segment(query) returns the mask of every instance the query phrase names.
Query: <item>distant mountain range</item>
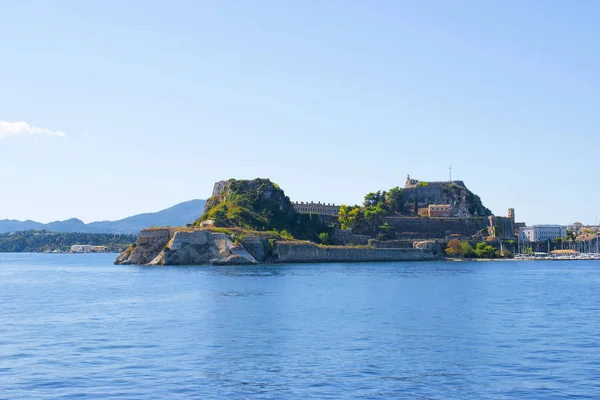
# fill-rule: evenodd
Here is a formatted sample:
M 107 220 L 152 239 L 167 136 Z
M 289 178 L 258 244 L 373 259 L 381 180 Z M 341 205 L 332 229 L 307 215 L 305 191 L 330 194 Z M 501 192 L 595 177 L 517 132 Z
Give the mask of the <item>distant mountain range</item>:
M 192 200 L 183 202 L 169 208 L 153 213 L 145 213 L 136 215 L 115 221 L 99 221 L 86 224 L 82 221 L 76 218 L 69 219 L 64 221 L 56 221 L 45 224 L 29 220 L 25 221 L 11 220 L 0 220 L 0 233 L 21 231 L 26 230 L 45 230 L 59 232 L 104 233 L 112 233 L 137 234 L 141 229 L 153 226 L 184 226 L 195 221 L 198 217 L 202 215 L 206 201 L 204 200 Z

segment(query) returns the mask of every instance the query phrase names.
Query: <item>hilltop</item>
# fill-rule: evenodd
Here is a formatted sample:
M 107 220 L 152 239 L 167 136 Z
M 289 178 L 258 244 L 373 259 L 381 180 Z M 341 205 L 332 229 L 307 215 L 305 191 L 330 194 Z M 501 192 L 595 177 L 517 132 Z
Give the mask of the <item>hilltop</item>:
M 330 229 L 320 221 L 317 215 L 301 214 L 296 212 L 292 203 L 289 198 L 279 186 L 268 179 L 257 178 L 253 180 L 240 180 L 232 179 L 215 183 L 212 196 L 207 200 L 203 215 L 193 224 L 198 227 L 204 225 L 210 221 L 215 227 L 238 228 L 253 231 L 270 231 L 283 232 L 284 236 L 317 241 L 320 234 L 325 233 L 329 234 Z

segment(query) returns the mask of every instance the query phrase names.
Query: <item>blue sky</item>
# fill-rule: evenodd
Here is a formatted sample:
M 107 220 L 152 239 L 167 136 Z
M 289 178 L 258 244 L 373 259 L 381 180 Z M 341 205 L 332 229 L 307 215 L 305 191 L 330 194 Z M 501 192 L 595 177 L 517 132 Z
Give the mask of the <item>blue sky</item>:
M 462 179 L 497 216 L 514 206 L 518 220 L 534 223 L 594 223 L 600 212 L 600 170 L 596 165 L 600 139 L 600 52 L 599 3 L 592 1 L 260 1 L 21 1 L 0 1 L 0 125 L 0 218 L 56 220 L 77 216 L 87 222 L 158 210 L 182 201 L 209 197 L 214 182 L 221 179 L 267 177 L 279 184 L 293 200 L 357 204 L 367 192 L 402 185 L 408 173 L 421 180 L 446 180 L 450 163 L 455 179 Z

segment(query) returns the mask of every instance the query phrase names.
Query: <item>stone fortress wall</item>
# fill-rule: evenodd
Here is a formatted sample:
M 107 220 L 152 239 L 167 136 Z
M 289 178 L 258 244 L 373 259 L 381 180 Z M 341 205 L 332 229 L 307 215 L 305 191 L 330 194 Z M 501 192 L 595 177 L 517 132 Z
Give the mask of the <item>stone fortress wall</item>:
M 307 214 L 309 213 L 318 214 L 333 215 L 337 216 L 341 207 L 332 203 L 310 202 L 299 202 L 295 201 L 293 205 L 296 212 L 301 213 Z
M 410 175 L 408 175 L 405 184 L 405 188 L 409 188 L 424 187 L 428 186 L 437 188 L 446 185 L 452 184 L 466 188 L 464 181 L 459 180 L 445 181 L 422 181 L 415 179 L 410 178 Z

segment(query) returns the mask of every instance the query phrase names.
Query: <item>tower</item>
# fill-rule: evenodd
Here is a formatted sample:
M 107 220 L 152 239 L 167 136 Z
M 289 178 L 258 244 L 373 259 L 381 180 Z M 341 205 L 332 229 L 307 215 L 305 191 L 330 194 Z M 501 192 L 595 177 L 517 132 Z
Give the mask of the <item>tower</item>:
M 508 211 L 508 217 L 512 222 L 514 225 L 515 221 L 514 208 L 509 208 Z

